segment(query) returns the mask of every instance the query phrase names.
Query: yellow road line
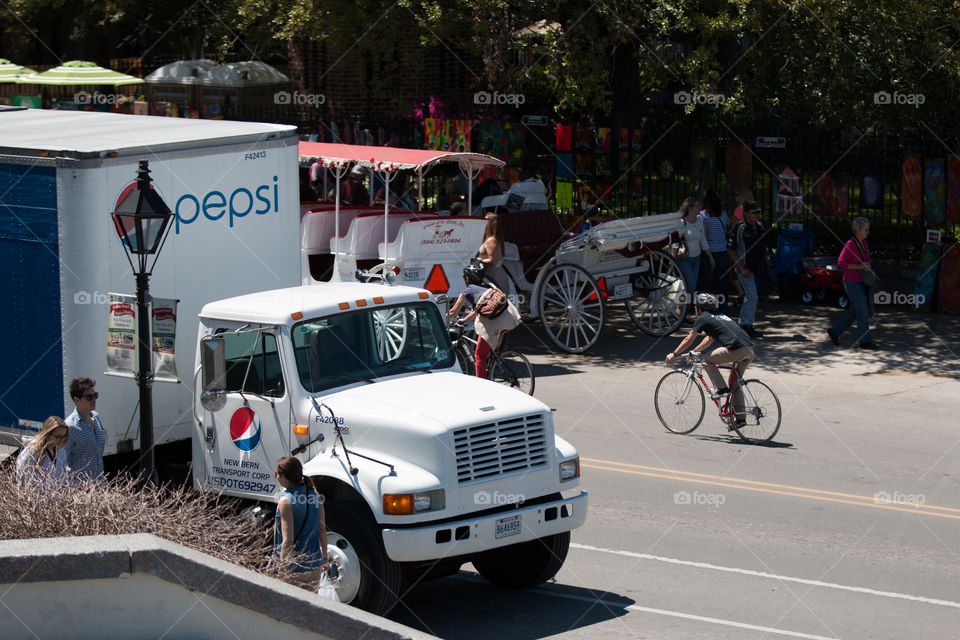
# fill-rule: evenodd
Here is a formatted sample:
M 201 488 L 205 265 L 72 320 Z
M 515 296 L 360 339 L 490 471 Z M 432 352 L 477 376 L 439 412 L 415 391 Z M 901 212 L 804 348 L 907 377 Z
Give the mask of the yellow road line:
M 765 493 L 860 506 L 947 518 L 960 520 L 960 516 L 937 511 L 948 511 L 960 513 L 960 509 L 918 504 L 908 506 L 879 502 L 873 497 L 803 488 L 799 487 L 731 478 L 720 476 L 607 461 L 581 457 L 581 467 L 622 473 L 690 482 Z M 609 466 L 589 464 L 591 462 L 599 462 Z M 649 469 L 652 471 L 641 471 L 636 469 Z M 854 498 L 851 500 L 841 498 Z

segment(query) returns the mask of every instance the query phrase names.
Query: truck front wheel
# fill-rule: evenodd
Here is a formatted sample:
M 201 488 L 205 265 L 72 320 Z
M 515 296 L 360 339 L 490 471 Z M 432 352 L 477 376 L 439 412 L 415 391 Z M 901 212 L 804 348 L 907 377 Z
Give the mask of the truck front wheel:
M 390 611 L 401 596 L 402 575 L 399 565 L 388 558 L 379 535 L 380 528 L 366 513 L 364 507 L 348 503 L 328 502 L 325 506 L 329 558 L 339 564 L 341 577 L 336 587 L 340 601 L 379 615 L 384 615 Z
M 488 551 L 473 558 L 473 565 L 483 577 L 493 584 L 501 587 L 520 588 L 536 586 L 551 579 L 559 570 L 563 564 L 568 552 L 570 541 L 570 532 L 564 532 L 526 542 Z

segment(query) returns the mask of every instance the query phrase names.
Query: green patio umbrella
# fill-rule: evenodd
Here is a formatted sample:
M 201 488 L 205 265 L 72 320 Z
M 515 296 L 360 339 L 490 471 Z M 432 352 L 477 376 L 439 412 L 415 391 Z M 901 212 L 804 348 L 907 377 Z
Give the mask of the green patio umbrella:
M 92 62 L 84 61 L 69 61 L 60 66 L 41 73 L 33 73 L 18 77 L 15 81 L 19 84 L 30 84 L 64 86 L 103 85 L 118 86 L 140 84 L 144 83 L 142 79 L 101 67 Z
M 0 83 L 14 83 L 17 77 L 25 74 L 34 73 L 33 70 L 16 64 L 5 58 L 0 58 Z

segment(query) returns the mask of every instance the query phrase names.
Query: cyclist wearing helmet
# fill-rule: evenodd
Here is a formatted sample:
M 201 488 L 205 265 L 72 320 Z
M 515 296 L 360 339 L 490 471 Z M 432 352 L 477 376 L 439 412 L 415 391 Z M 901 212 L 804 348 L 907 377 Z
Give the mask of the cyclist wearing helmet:
M 486 378 L 486 361 L 491 349 L 497 349 L 504 334 L 518 325 L 520 320 L 519 313 L 511 303 L 496 319 L 479 315 L 476 310 L 477 303 L 492 290 L 484 281 L 484 266 L 478 263 L 469 263 L 463 270 L 464 281 L 466 285 L 448 312 L 448 319 L 457 316 L 462 308 L 468 303 L 472 308 L 471 312 L 457 321 L 464 324 L 474 321 L 478 338 L 474 356 L 476 377 Z
M 736 362 L 735 369 L 742 377 L 755 356 L 752 340 L 736 321 L 723 314 L 717 313 L 718 303 L 716 296 L 708 293 L 701 293 L 696 296 L 694 305 L 696 317 L 692 329 L 676 349 L 666 356 L 667 365 L 680 353 L 690 349 L 700 335 L 705 334 L 695 351 L 702 352 L 716 341 L 721 345 L 705 356 L 705 369 L 715 390 L 710 396 L 716 398 L 730 390 L 715 365 Z M 737 416 L 743 416 L 743 403 L 742 394 L 739 389 L 734 389 L 733 405 Z M 736 423 L 743 423 L 743 417 L 737 417 Z M 731 372 L 730 386 L 733 386 L 734 376 Z

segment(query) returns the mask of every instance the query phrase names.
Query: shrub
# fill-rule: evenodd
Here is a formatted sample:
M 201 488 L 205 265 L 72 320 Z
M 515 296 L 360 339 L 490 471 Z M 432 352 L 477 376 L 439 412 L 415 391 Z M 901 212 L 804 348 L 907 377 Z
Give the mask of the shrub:
M 97 482 L 22 487 L 16 482 L 12 468 L 0 469 L 0 539 L 15 539 L 141 533 L 149 533 L 229 562 L 275 577 L 284 577 L 274 558 L 272 543 L 272 523 L 258 522 L 240 512 L 238 501 L 200 492 L 187 486 L 141 486 L 136 479 L 125 476 Z

